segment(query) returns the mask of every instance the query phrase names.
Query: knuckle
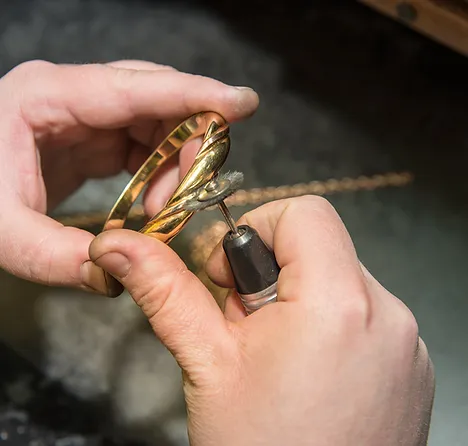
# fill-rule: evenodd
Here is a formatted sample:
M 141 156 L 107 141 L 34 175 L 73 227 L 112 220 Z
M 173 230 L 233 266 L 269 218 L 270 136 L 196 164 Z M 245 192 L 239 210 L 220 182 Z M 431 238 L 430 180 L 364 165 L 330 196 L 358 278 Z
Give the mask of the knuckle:
M 317 195 L 312 195 L 304 195 L 296 198 L 292 198 L 289 200 L 299 203 L 303 205 L 309 205 L 313 206 L 318 209 L 328 210 L 333 208 L 330 202 L 325 198 L 321 196 Z
M 401 305 L 398 316 L 398 323 L 401 335 L 405 339 L 413 341 L 418 343 L 419 333 L 419 327 L 416 318 L 408 307 Z
M 270 229 L 273 230 L 281 217 L 285 216 L 288 221 L 293 220 L 298 216 L 302 215 L 305 211 L 314 213 L 314 219 L 317 223 L 326 222 L 327 226 L 330 221 L 339 219 L 338 215 L 329 201 L 322 197 L 311 195 L 298 196 L 300 197 L 286 198 L 272 201 L 261 206 L 244 214 L 239 223 L 246 223 L 255 227 L 255 222 L 258 222 L 260 218 L 268 218 Z
M 113 67 L 102 66 L 102 68 L 107 69 L 112 72 L 115 78 L 116 84 L 123 87 L 127 86 L 127 84 L 128 80 L 132 78 L 137 70 L 117 68 Z
M 136 77 L 138 75 L 138 71 L 134 70 L 118 69 L 113 71 L 113 88 L 115 92 L 117 103 L 118 101 L 119 105 L 129 112 L 133 114 L 132 91 L 133 81 Z
M 189 271 L 185 266 L 181 266 L 175 270 L 168 271 L 159 275 L 156 280 L 136 280 L 137 284 L 131 291 L 132 297 L 148 319 L 151 321 L 172 298 L 179 292 L 180 283 L 183 281 L 181 276 Z
M 45 72 L 48 72 L 56 66 L 54 64 L 46 61 L 40 60 L 32 60 L 21 63 L 10 71 L 9 75 L 13 77 L 17 77 L 23 79 L 36 79 L 38 75 L 40 75 Z
M 401 323 L 400 321 L 401 329 L 401 333 L 403 341 L 407 341 L 410 345 L 418 345 L 419 335 L 419 326 L 416 319 L 412 313 L 408 308 L 401 317 Z
M 310 196 L 304 196 L 290 202 L 287 209 L 287 218 L 288 224 L 293 225 L 295 221 L 300 221 L 313 227 L 316 233 L 316 237 L 320 237 L 323 241 L 327 240 L 326 249 L 328 254 L 335 252 L 335 256 L 354 251 L 354 247 L 349 234 L 338 213 L 329 201 L 322 197 L 308 195 Z
M 404 355 L 413 357 L 418 352 L 420 348 L 426 348 L 420 341 L 419 334 L 419 325 L 414 315 L 408 307 L 398 300 L 397 302 L 398 306 L 394 314 L 394 319 L 393 323 L 395 339 Z
M 304 204 L 312 208 L 317 212 L 318 212 L 326 217 L 332 217 L 336 218 L 336 212 L 333 206 L 325 197 L 309 195 L 302 197 Z
M 166 71 L 177 72 L 179 71 L 174 67 L 170 65 L 158 64 L 158 69 L 162 71 Z
M 370 297 L 364 284 L 362 287 L 349 292 L 348 296 L 343 301 L 336 309 L 335 319 L 339 328 L 339 332 L 342 333 L 349 334 L 361 332 L 368 325 L 371 315 Z
M 11 83 L 14 86 L 18 85 L 22 88 L 13 88 L 11 97 L 15 102 L 23 119 L 33 126 L 35 122 L 39 120 L 39 117 L 35 115 L 37 111 L 49 108 L 50 102 L 47 93 L 51 88 L 56 80 L 53 76 L 58 65 L 41 60 L 32 60 L 23 63 L 12 69 L 4 78 L 7 83 Z
M 326 199 L 324 197 L 312 195 L 306 195 L 300 197 L 288 199 L 287 205 L 289 212 L 301 214 L 303 211 L 313 212 L 317 221 L 324 221 L 337 220 L 338 215 L 332 204 Z

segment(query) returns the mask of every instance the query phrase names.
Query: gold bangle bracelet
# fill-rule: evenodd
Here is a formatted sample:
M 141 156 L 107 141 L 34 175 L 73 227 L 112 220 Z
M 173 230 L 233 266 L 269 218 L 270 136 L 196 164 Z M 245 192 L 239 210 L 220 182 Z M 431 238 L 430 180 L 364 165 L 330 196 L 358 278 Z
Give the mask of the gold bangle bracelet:
M 156 238 L 166 243 L 170 242 L 183 228 L 195 212 L 184 209 L 183 204 L 190 197 L 193 192 L 208 183 L 219 171 L 226 161 L 230 148 L 229 126 L 222 116 L 214 112 L 202 112 L 189 117 L 171 132 L 144 163 L 129 182 L 116 202 L 109 214 L 103 227 L 103 231 L 123 228 L 131 208 L 145 187 L 164 163 L 175 154 L 188 142 L 200 137 L 203 137 L 201 146 L 190 169 L 165 205 L 139 232 Z M 103 271 L 108 297 L 117 297 L 123 290 L 122 285 L 108 273 Z

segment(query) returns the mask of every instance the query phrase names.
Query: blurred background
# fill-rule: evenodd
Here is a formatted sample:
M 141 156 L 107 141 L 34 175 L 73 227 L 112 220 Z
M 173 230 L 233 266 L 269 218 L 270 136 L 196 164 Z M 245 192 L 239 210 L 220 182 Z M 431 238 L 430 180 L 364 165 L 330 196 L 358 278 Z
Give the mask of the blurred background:
M 468 214 L 466 170 L 468 155 L 468 62 L 467 58 L 358 2 L 337 0 L 250 2 L 130 0 L 17 0 L 0 2 L 0 75 L 28 59 L 44 59 L 59 63 L 103 62 L 121 59 L 143 59 L 173 66 L 180 70 L 214 77 L 232 85 L 250 85 L 260 94 L 261 106 L 255 117 L 233 126 L 230 167 L 244 172 L 246 188 L 291 185 L 295 183 L 409 171 L 415 180 L 404 187 L 373 188 L 329 195 L 351 233 L 363 263 L 389 289 L 413 310 L 436 367 L 437 387 L 430 446 L 466 445 L 468 408 L 468 308 L 466 260 Z M 0 281 L 0 443 L 14 445 L 187 445 L 179 371 L 170 356 L 150 332 L 146 323 L 127 295 L 112 301 L 69 290 L 50 289 L 26 283 L 3 274 Z M 59 216 L 108 211 L 129 177 L 124 174 L 101 182 L 89 182 L 56 211 Z M 214 212 L 197 215 L 173 245 L 188 262 L 192 239 L 219 217 Z M 413 10 L 403 9 L 403 20 L 417 20 Z M 249 205 L 232 209 L 238 218 Z

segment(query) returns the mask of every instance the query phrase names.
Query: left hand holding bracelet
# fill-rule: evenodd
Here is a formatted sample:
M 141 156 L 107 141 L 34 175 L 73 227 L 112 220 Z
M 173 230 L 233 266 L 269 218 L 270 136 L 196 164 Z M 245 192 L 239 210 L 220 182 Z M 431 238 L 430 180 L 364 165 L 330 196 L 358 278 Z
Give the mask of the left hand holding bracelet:
M 93 235 L 83 230 L 63 226 L 45 214 L 80 187 L 86 179 L 112 176 L 125 169 L 134 173 L 168 132 L 189 115 L 206 110 L 215 110 L 231 123 L 252 114 L 258 106 L 258 97 L 251 89 L 231 87 L 209 78 L 181 73 L 171 68 L 141 61 L 124 61 L 101 65 L 59 65 L 35 60 L 18 66 L 0 80 L 0 96 L 2 103 L 0 126 L 0 151 L 1 157 L 0 176 L 3 187 L 2 201 L 6 209 L 0 220 L 0 267 L 21 278 L 50 285 L 76 287 L 104 294 L 108 291 L 96 277 L 102 277 L 102 271 L 89 261 L 88 251 Z M 162 205 L 179 181 L 177 164 L 168 164 L 153 181 L 158 187 L 151 187 L 145 199 L 145 205 L 151 215 Z M 188 151 L 181 154 L 181 164 L 190 165 L 193 157 Z

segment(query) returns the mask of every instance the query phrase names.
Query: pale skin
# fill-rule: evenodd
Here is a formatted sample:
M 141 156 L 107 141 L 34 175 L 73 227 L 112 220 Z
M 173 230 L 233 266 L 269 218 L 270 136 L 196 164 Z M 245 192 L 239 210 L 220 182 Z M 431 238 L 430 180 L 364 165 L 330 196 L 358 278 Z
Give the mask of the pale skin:
M 2 159 L 0 180 L 4 210 L 0 219 L 0 267 L 20 277 L 43 284 L 76 287 L 99 292 L 106 292 L 93 280 L 95 267 L 89 260 L 88 251 L 93 235 L 85 231 L 63 226 L 44 215 L 83 184 L 86 179 L 112 176 L 124 170 L 134 172 L 169 131 L 189 115 L 206 109 L 218 112 L 231 123 L 253 114 L 258 105 L 258 96 L 251 89 L 229 86 L 212 79 L 178 72 L 172 68 L 143 61 L 121 61 L 103 65 L 56 65 L 42 61 L 32 61 L 18 66 L 0 80 L 0 96 L 2 103 L 0 126 L 0 152 Z M 190 144 L 181 153 L 179 166 L 175 159 L 156 178 L 145 199 L 146 210 L 150 216 L 159 209 L 179 181 L 180 169 L 187 169 L 190 164 L 196 144 Z
M 278 301 L 246 317 L 235 292 L 230 292 L 223 313 L 208 291 L 167 244 L 129 230 L 112 230 L 96 237 L 84 231 L 63 227 L 44 215 L 47 205 L 55 206 L 89 177 L 104 177 L 126 169 L 134 171 L 166 131 L 189 114 L 208 109 L 222 113 L 229 122 L 247 117 L 255 111 L 259 100 L 252 90 L 229 87 L 214 80 L 193 76 L 144 62 L 126 61 L 107 66 L 58 66 L 37 62 L 18 68 L 0 81 L 0 93 L 4 106 L 0 123 L 0 147 L 4 161 L 1 179 L 8 211 L 0 217 L 0 266 L 14 274 L 32 281 L 91 289 L 88 269 L 102 267 L 121 281 L 147 317 L 155 333 L 174 356 L 183 371 L 190 441 L 193 446 L 311 445 L 316 446 L 417 446 L 426 445 L 434 392 L 433 368 L 413 315 L 403 303 L 382 287 L 360 263 L 346 228 L 331 205 L 318 197 L 304 197 L 269 203 L 243 216 L 242 221 L 254 227 L 275 253 L 281 269 L 278 285 Z M 179 165 L 173 163 L 158 178 L 145 199 L 150 214 L 160 207 L 194 154 L 189 147 L 181 156 Z M 217 246 L 206 268 L 214 281 L 227 289 L 234 285 L 221 247 Z M 42 158 L 42 171 L 37 162 L 37 150 Z
M 316 197 L 304 197 L 267 204 L 244 216 L 241 221 L 255 227 L 265 241 L 275 252 L 281 271 L 278 283 L 278 302 L 263 308 L 247 318 L 235 293 L 229 294 L 224 315 L 207 290 L 169 247 L 158 241 L 125 229 L 100 235 L 91 245 L 90 255 L 95 262 L 119 278 L 148 318 L 155 333 L 173 354 L 184 372 L 184 387 L 189 417 L 189 432 L 192 446 L 284 445 L 343 446 L 420 446 L 426 444 L 434 390 L 433 369 L 425 346 L 419 337 L 416 321 L 406 306 L 382 287 L 359 262 L 351 240 L 341 220 L 328 202 Z M 218 245 L 206 267 L 214 281 L 225 287 L 233 287 L 233 282 L 222 250 Z

